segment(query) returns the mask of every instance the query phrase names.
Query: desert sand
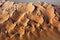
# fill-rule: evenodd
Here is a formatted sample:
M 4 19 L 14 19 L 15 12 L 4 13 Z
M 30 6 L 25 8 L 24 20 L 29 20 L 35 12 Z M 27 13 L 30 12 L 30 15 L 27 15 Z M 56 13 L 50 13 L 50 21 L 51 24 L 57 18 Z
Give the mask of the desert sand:
M 17 3 L 10 1 L 6 1 L 4 2 L 5 1 L 1 2 L 0 7 L 0 40 L 60 40 L 60 6 L 57 6 L 49 3 L 43 2 L 23 2 Z

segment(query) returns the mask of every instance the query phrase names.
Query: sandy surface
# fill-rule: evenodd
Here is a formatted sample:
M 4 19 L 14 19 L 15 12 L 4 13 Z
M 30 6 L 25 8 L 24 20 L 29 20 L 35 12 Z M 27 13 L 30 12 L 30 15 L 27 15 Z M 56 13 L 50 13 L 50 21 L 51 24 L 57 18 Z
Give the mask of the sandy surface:
M 10 1 L 12 2 L 8 1 L 4 1 L 6 2 L 2 2 L 2 4 L 0 6 L 0 40 L 60 40 L 60 6 L 58 6 L 44 2 L 43 3 L 39 2 L 23 2 L 17 3 Z

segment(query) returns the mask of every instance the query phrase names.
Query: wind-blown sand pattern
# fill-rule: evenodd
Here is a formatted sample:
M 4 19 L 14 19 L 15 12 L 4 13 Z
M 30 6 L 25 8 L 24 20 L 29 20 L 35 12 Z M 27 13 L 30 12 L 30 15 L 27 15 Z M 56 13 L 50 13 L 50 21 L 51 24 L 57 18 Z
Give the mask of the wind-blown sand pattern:
M 10 1 L 6 1 L 2 3 L 1 2 L 0 9 L 0 40 L 60 40 L 60 6 L 57 6 L 49 3 L 43 2 L 42 3 L 38 2 L 28 2 L 24 3 L 24 2 L 17 3 Z

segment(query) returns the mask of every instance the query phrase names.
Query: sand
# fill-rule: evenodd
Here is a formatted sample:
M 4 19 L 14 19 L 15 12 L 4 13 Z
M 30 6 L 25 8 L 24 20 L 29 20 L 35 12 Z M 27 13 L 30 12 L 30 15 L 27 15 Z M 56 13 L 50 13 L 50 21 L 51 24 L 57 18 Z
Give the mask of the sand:
M 60 6 L 58 6 L 48 3 L 44 2 L 40 3 L 42 2 L 23 2 L 17 3 L 10 1 L 7 1 L 3 2 L 0 6 L 0 40 L 60 40 Z

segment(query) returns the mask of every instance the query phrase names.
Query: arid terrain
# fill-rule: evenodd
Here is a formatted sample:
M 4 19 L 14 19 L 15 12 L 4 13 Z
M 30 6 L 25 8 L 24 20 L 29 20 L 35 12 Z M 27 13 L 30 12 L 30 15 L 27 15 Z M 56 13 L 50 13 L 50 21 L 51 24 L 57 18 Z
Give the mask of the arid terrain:
M 23 2 L 17 3 L 10 1 L 3 1 L 1 2 L 0 3 L 0 40 L 60 40 L 60 6 L 57 6 L 49 3 L 43 2 Z

